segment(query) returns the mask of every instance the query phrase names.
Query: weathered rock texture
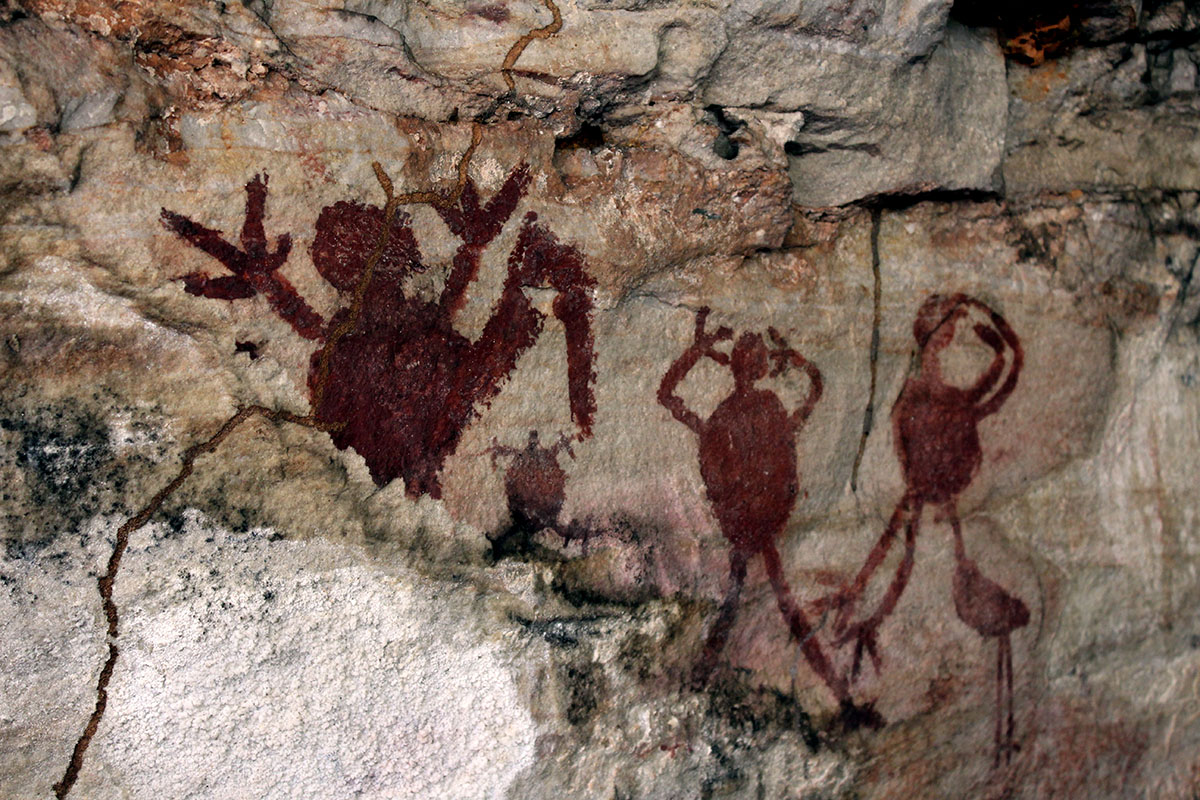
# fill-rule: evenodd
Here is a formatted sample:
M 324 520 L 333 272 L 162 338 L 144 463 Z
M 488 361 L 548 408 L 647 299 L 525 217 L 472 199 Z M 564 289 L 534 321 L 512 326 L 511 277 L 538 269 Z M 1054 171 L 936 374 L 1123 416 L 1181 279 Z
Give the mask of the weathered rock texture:
M 1200 791 L 1200 520 L 1195 486 L 1200 435 L 1200 13 L 1184 1 L 1007 3 L 931 0 L 650 2 L 646 0 L 147 2 L 21 0 L 0 10 L 0 521 L 0 796 L 15 798 L 886 798 L 1194 798 Z

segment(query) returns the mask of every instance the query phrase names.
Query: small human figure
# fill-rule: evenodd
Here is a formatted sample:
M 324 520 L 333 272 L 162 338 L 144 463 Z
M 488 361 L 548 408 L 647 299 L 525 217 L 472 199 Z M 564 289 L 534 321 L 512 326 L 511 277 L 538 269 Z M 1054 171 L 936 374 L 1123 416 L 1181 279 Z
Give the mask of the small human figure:
M 892 411 L 895 445 L 907 487 L 883 533 L 853 581 L 833 595 L 813 604 L 817 612 L 838 609 L 834 627 L 840 645 L 855 641 L 851 678 L 858 676 L 864 652 L 868 654 L 878 672 L 881 663 L 876 638 L 878 626 L 894 611 L 912 572 L 916 539 L 924 506 L 938 506 L 937 520 L 949 520 L 954 537 L 957 566 L 954 582 L 954 598 L 960 619 L 984 636 L 999 637 L 999 659 L 1010 688 L 1008 742 L 1011 750 L 1011 652 L 1009 632 L 1028 623 L 1029 613 L 1023 602 L 985 577 L 966 555 L 957 508 L 958 496 L 970 485 L 983 459 L 977 423 L 1000 409 L 1017 385 L 1024 358 L 1021 342 L 1003 317 L 981 301 L 962 294 L 949 295 L 930 295 L 919 311 L 912 330 L 918 347 L 916 374 L 909 377 Z M 983 312 L 989 322 L 975 322 L 973 333 L 994 352 L 991 363 L 969 388 L 962 389 L 945 381 L 939 357 L 954 340 L 958 323 L 969 318 L 973 309 Z M 850 626 L 855 607 L 869 581 L 884 560 L 902 524 L 905 530 L 905 553 L 882 600 L 872 614 Z
M 775 543 L 795 504 L 799 482 L 796 454 L 796 437 L 822 395 L 823 385 L 820 370 L 790 347 L 773 327 L 769 332 L 775 349 L 769 350 L 759 333 L 742 333 L 728 356 L 714 349 L 714 344 L 734 337 L 728 326 L 708 332 L 704 327 L 710 310 L 706 306 L 698 310 L 693 344 L 666 371 L 658 391 L 658 400 L 674 417 L 698 435 L 701 474 L 720 529 L 732 547 L 729 572 L 732 582 L 710 631 L 693 676 L 694 685 L 706 684 L 724 647 L 735 618 L 749 560 L 760 552 L 781 612 L 809 664 L 844 707 L 849 701 L 847 682 L 836 673 L 815 636 L 811 625 L 789 590 Z M 705 356 L 732 370 L 735 387 L 706 421 L 692 412 L 674 392 L 689 371 Z M 806 372 L 811 387 L 801 406 L 789 414 L 773 391 L 755 388 L 754 383 L 767 376 L 770 361 L 775 363 L 770 375 L 776 376 L 793 366 Z
M 559 522 L 565 498 L 566 475 L 558 461 L 558 454 L 563 451 L 574 458 L 571 442 L 565 435 L 560 434 L 559 441 L 549 447 L 540 445 L 538 430 L 529 430 L 526 447 L 519 448 L 500 445 L 494 441 L 488 450 L 494 467 L 498 458 L 510 458 L 505 474 L 505 489 L 511 520 L 509 532 L 524 536 L 543 529 L 555 530 L 566 544 L 574 538 L 584 538 L 584 533 L 575 524 Z M 505 549 L 506 539 L 502 536 L 492 542 L 494 548 Z

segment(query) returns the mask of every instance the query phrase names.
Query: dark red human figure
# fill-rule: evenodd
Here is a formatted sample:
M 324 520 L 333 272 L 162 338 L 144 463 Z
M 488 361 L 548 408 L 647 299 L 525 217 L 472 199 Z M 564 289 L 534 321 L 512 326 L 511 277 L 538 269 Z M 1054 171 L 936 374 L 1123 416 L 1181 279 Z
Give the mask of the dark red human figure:
M 472 418 L 495 397 L 520 356 L 539 336 L 544 317 L 527 299 L 522 287 L 548 285 L 559 292 L 552 306 L 566 331 L 569 403 L 581 436 L 589 436 L 594 412 L 590 289 L 594 284 L 577 249 L 560 243 L 528 213 L 511 254 L 502 291 L 479 338 L 473 342 L 454 329 L 454 319 L 479 271 L 481 254 L 513 213 L 529 182 L 528 168 L 521 164 L 489 202 L 482 204 L 470 179 L 453 205 L 434 206 L 453 234 L 461 240 L 439 298 L 432 302 L 405 296 L 404 283 L 409 276 L 425 269 L 406 214 L 396 213 L 368 285 L 360 287 L 368 260 L 383 240 L 384 209 L 343 201 L 321 210 L 310 255 L 320 274 L 347 297 L 362 291 L 356 319 L 352 308 L 343 308 L 326 324 L 277 271 L 290 252 L 290 237 L 281 236 L 274 252 L 268 251 L 262 224 L 267 188 L 266 175 L 249 181 L 241 251 L 226 242 L 219 233 L 164 208 L 161 218 L 168 229 L 225 265 L 234 274 L 215 278 L 193 272 L 183 278 L 188 293 L 228 301 L 263 294 L 277 313 L 301 335 L 324 344 L 311 358 L 308 384 L 316 418 L 331 425 L 336 447 L 353 449 L 363 457 L 375 482 L 381 486 L 403 476 L 408 495 L 441 497 L 440 470 Z M 327 354 L 330 334 L 348 321 L 356 322 Z
M 563 436 L 554 445 L 547 447 L 540 445 L 538 431 L 530 430 L 528 436 L 528 444 L 522 448 L 505 447 L 494 443 L 490 449 L 493 464 L 501 457 L 510 459 L 505 472 L 505 489 L 512 527 L 523 532 L 550 529 L 560 534 L 565 544 L 582 533 L 574 525 L 561 523 L 560 519 L 565 497 L 566 475 L 558 460 L 558 454 L 564 451 L 574 458 L 570 440 Z
M 892 412 L 895 444 L 907 487 L 882 535 L 852 583 L 816 604 L 816 609 L 838 608 L 834 631 L 840 635 L 839 644 L 856 642 L 851 675 L 857 677 L 864 651 L 870 656 L 877 671 L 881 667 L 875 634 L 882 621 L 893 612 L 910 578 L 922 511 L 927 504 L 939 507 L 939 518 L 949 520 L 954 535 L 957 566 L 953 593 L 960 618 L 982 635 L 1000 637 L 1000 660 L 1005 666 L 1011 687 L 1011 651 L 1008 632 L 1028 623 L 1028 611 L 1023 603 L 983 576 L 965 554 L 957 508 L 958 496 L 970 485 L 983 459 L 977 427 L 980 421 L 998 410 L 1016 387 L 1024 357 L 1019 339 L 1002 316 L 980 301 L 961 294 L 930 296 L 920 309 L 912 330 L 919 349 L 916 374 L 909 377 Z M 943 375 L 939 356 L 954 340 L 958 323 L 969 318 L 972 308 L 984 313 L 989 323 L 975 322 L 973 333 L 994 352 L 992 361 L 971 387 L 963 389 L 947 383 Z M 857 602 L 875 571 L 882 564 L 902 525 L 905 530 L 905 554 L 880 604 L 870 616 L 849 626 Z
M 807 660 L 841 704 L 849 702 L 846 682 L 831 666 L 806 617 L 792 595 L 783 574 L 780 557 L 774 542 L 785 526 L 797 496 L 796 436 L 822 395 L 823 385 L 820 371 L 786 343 L 773 328 L 769 331 L 776 349 L 770 352 L 758 333 L 742 333 L 728 356 L 714 349 L 715 343 L 733 338 L 731 329 L 723 327 L 712 333 L 704 330 L 709 308 L 701 308 L 697 314 L 694 342 L 668 369 L 658 390 L 658 401 L 700 437 L 699 453 L 702 478 L 723 534 L 730 544 L 730 587 L 710 631 L 694 675 L 696 685 L 707 682 L 731 630 L 750 558 L 761 553 L 781 612 Z M 700 418 L 674 393 L 679 383 L 703 356 L 730 367 L 736 384 L 731 395 L 722 401 L 707 421 Z M 810 392 L 799 408 L 789 414 L 773 391 L 753 388 L 757 381 L 767 376 L 771 360 L 776 363 L 770 375 L 778 375 L 791 366 L 804 370 L 810 380 Z

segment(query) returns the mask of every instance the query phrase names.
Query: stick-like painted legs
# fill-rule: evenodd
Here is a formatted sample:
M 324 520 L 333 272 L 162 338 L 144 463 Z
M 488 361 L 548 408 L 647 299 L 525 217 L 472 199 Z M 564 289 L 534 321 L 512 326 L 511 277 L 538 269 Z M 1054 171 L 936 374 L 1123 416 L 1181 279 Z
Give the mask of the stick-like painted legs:
M 841 589 L 834 595 L 822 599 L 815 604 L 816 610 L 823 611 L 827 608 L 836 608 L 838 612 L 835 628 L 841 629 L 846 627 L 858 601 L 874 573 L 883 562 L 891 547 L 901 523 L 909 511 L 909 499 L 907 496 L 898 503 L 886 528 L 869 553 L 862 567 L 851 584 Z M 920 510 L 919 505 L 914 513 L 919 514 Z
M 726 595 L 717 618 L 712 625 L 701 656 L 696 666 L 693 677 L 693 685 L 699 688 L 706 684 L 716 664 L 716 660 L 724 648 L 737 612 L 742 587 L 746 576 L 748 555 L 736 548 L 730 555 L 730 571 L 731 585 Z
M 997 639 L 997 658 L 995 748 L 994 767 L 998 767 L 1002 757 L 1005 764 L 1010 763 L 1013 752 L 1017 749 L 1015 741 L 1014 696 L 1011 640 L 1009 635 L 1005 634 Z
M 815 672 L 826 684 L 840 703 L 849 699 L 848 688 L 844 679 L 836 673 L 817 640 L 813 635 L 814 631 L 791 593 L 783 573 L 779 554 L 773 544 L 768 544 L 763 552 L 765 566 L 781 612 L 793 635 L 797 640 L 806 659 Z
M 919 505 L 907 519 L 905 539 L 905 553 L 888 589 L 876 610 L 871 616 L 851 626 L 840 635 L 837 641 L 838 647 L 855 640 L 855 649 L 851 672 L 851 681 L 859 675 L 864 651 L 870 657 L 877 674 L 882 666 L 876 638 L 877 630 L 885 618 L 893 612 L 908 583 L 914 565 L 915 545 L 919 529 Z M 893 515 L 893 523 L 898 522 L 898 515 Z

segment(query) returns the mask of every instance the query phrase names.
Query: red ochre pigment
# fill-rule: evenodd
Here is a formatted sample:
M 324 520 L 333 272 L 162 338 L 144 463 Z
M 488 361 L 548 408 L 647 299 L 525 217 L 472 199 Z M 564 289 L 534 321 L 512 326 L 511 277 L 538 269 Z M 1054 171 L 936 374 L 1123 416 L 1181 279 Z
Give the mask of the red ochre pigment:
M 291 239 L 285 233 L 269 251 L 263 226 L 268 176 L 257 176 L 246 185 L 247 199 L 240 251 L 218 233 L 164 208 L 161 219 L 171 231 L 220 262 L 233 274 L 214 278 L 197 272 L 182 277 L 187 292 L 224 301 L 261 295 L 300 336 L 324 343 L 311 359 L 308 383 L 316 420 L 333 426 L 332 437 L 337 448 L 351 448 L 363 457 L 374 481 L 381 486 L 402 476 L 409 496 L 441 496 L 440 471 L 474 416 L 491 402 L 525 350 L 536 341 L 545 318 L 524 295 L 523 287 L 548 286 L 559 291 L 552 308 L 566 331 L 569 403 L 581 439 L 590 435 L 595 409 L 590 289 L 595 285 L 578 250 L 560 242 L 529 212 L 509 258 L 504 286 L 480 337 L 473 342 L 454 329 L 454 319 L 479 271 L 481 254 L 511 216 L 530 182 L 527 165 L 520 165 L 487 204 L 481 204 L 474 184 L 468 179 L 456 203 L 433 206 L 461 244 L 455 254 L 441 296 L 434 303 L 405 296 L 402 285 L 410 275 L 426 270 L 407 215 L 396 213 L 384 239 L 385 212 L 378 207 L 342 201 L 321 210 L 310 255 L 320 274 L 344 295 L 363 290 L 360 307 L 340 309 L 327 324 L 278 272 L 290 253 Z M 367 285 L 359 288 L 369 261 L 384 241 Z M 354 325 L 339 338 L 330 335 L 350 320 Z
M 834 630 L 840 634 L 839 644 L 856 643 L 851 676 L 857 676 L 864 651 L 881 667 L 875 634 L 882 621 L 893 612 L 910 579 L 922 510 L 927 503 L 940 507 L 941 517 L 950 522 L 955 546 L 956 570 L 953 582 L 953 596 L 958 617 L 982 636 L 998 639 L 997 670 L 996 761 L 1009 758 L 1013 749 L 1012 668 L 1010 632 L 1028 624 L 1030 617 L 1026 604 L 983 575 L 966 553 L 957 508 L 958 496 L 970 485 L 983 461 L 977 423 L 999 410 L 1016 387 L 1025 359 L 1021 343 L 1005 319 L 986 304 L 962 294 L 929 296 L 919 311 L 912 330 L 919 350 L 917 372 L 907 380 L 892 413 L 896 449 L 907 487 L 887 526 L 852 583 L 817 605 L 839 608 Z M 992 361 L 971 387 L 963 389 L 949 384 L 943 376 L 939 356 L 955 339 L 957 323 L 968 318 L 972 308 L 983 313 L 989 323 L 976 322 L 971 330 L 993 353 Z M 905 554 L 877 610 L 863 620 L 848 625 L 857 602 L 895 540 L 901 525 L 905 528 Z M 1006 725 L 1001 722 L 1007 704 Z
M 796 463 L 796 434 L 801 430 L 824 391 L 820 371 L 770 330 L 776 349 L 769 351 L 761 336 L 752 332 L 740 335 L 729 356 L 713 348 L 717 342 L 732 339 L 732 331 L 724 326 L 712 333 L 704 329 L 709 310 L 703 307 L 697 314 L 694 342 L 669 368 L 658 389 L 658 401 L 699 437 L 700 472 L 722 533 L 730 544 L 730 586 L 695 669 L 694 683 L 706 683 L 732 629 L 750 558 L 761 554 L 782 615 L 811 667 L 845 708 L 850 701 L 846 681 L 833 668 L 786 581 L 775 542 L 785 526 L 797 498 L 799 479 Z M 731 369 L 736 386 L 706 421 L 691 411 L 674 392 L 687 373 L 705 356 Z M 809 378 L 810 391 L 801 406 L 789 414 L 776 394 L 753 385 L 768 374 L 771 360 L 775 362 L 772 377 L 792 366 L 803 370 Z

